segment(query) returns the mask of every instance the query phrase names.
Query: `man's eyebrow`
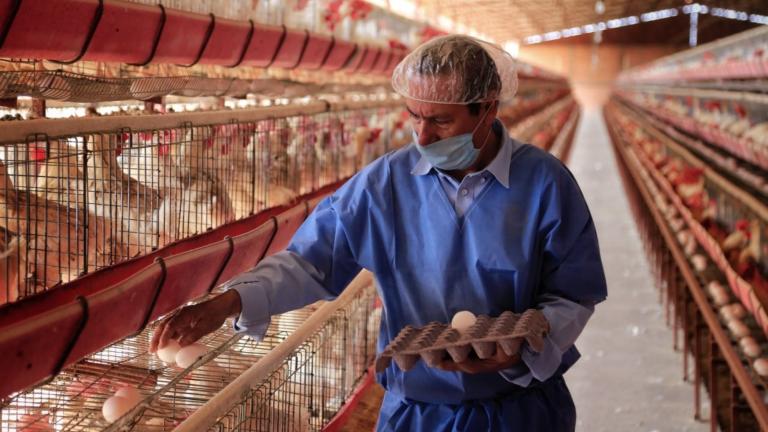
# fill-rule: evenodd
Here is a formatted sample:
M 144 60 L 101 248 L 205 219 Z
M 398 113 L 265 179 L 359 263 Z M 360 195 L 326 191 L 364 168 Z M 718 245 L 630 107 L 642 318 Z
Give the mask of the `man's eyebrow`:
M 432 120 L 440 118 L 444 119 L 445 118 L 450 117 L 446 114 L 440 114 L 433 116 L 421 116 L 413 112 L 410 108 L 406 107 L 407 110 L 412 116 L 425 119 L 426 120 Z

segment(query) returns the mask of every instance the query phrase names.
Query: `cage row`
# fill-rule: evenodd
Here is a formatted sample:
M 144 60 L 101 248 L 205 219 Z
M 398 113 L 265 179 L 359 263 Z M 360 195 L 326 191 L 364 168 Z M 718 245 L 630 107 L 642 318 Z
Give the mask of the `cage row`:
M 324 312 L 315 305 L 274 317 L 264 340 L 258 341 L 236 334 L 229 322 L 194 345 L 205 348 L 204 353 L 191 363 L 180 365 L 148 352 L 151 328 L 108 346 L 65 368 L 50 381 L 6 398 L 0 408 L 0 420 L 6 428 L 22 430 L 44 427 L 67 431 L 91 430 L 112 427 L 121 430 L 172 430 L 223 390 L 240 375 L 253 366 L 263 370 L 261 378 L 252 381 L 252 390 L 233 406 L 225 409 L 238 410 L 247 404 L 247 417 L 232 418 L 224 412 L 217 426 L 232 425 L 232 419 L 249 424 L 249 430 L 274 430 L 277 424 L 290 424 L 298 430 L 319 429 L 334 417 L 364 374 L 375 351 L 374 343 L 379 317 L 374 305 L 375 291 L 371 286 L 353 294 L 353 299 L 330 314 L 323 315 L 319 326 L 302 339 L 286 358 L 277 362 L 267 361 L 271 352 L 300 329 L 307 320 Z M 116 392 L 126 399 L 114 398 Z M 123 402 L 125 406 L 116 406 L 114 402 Z
M 681 230 L 678 219 L 686 211 L 664 185 L 665 174 L 655 173 L 654 164 L 642 146 L 635 142 L 633 130 L 625 131 L 628 111 L 614 101 L 606 107 L 606 117 L 624 184 L 664 305 L 667 324 L 673 327 L 674 347 L 682 350 L 684 378 L 693 381 L 695 418 L 703 418 L 701 389 L 708 390 L 711 403 L 708 417 L 714 431 L 718 427 L 731 430 L 761 430 L 768 426 L 768 412 L 764 402 L 768 389 L 763 374 L 767 372 L 764 359 L 757 358 L 765 350 L 766 342 L 755 316 L 746 313 L 737 292 L 731 294 L 722 286 L 712 289 L 716 284 L 710 279 L 723 277 L 711 259 L 702 255 L 703 265 L 694 257 L 701 252 L 696 237 L 679 234 L 688 231 L 684 222 Z
M 296 198 L 348 177 L 363 166 L 391 148 L 405 144 L 401 111 L 388 108 L 232 123 L 143 130 L 124 130 L 53 137 L 34 135 L 26 142 L 0 145 L 0 180 L 0 230 L 5 271 L 2 275 L 2 302 L 12 301 L 73 280 L 82 275 L 149 252 L 173 242 L 258 213 L 265 209 L 290 203 Z
M 707 44 L 661 59 L 639 68 L 623 73 L 619 78 L 619 83 L 638 82 L 654 82 L 665 83 L 679 81 L 730 80 L 757 78 L 764 78 L 768 73 L 768 31 L 761 27 Z
M 622 129 L 614 135 L 626 145 L 628 154 L 634 157 L 659 210 L 668 221 L 684 252 L 702 278 L 702 285 L 719 284 L 730 287 L 732 293 L 752 315 L 758 328 L 762 331 L 756 335 L 763 340 L 762 334 L 768 333 L 768 320 L 764 307 L 768 300 L 766 269 L 765 222 L 766 208 L 757 201 L 747 199 L 725 180 L 707 171 L 705 165 L 678 146 L 632 116 L 629 111 L 612 108 L 611 118 L 617 128 Z M 716 304 L 720 306 L 727 302 L 727 290 L 712 287 Z
M 404 55 L 404 50 L 363 45 L 301 30 L 246 21 L 240 21 L 166 8 L 161 5 L 144 5 L 125 1 L 69 0 L 50 2 L 21 2 L 8 0 L 0 3 L 0 20 L 3 24 L 0 56 L 8 58 L 41 59 L 69 62 L 81 60 L 137 64 L 166 63 L 185 65 L 205 64 L 231 67 L 240 66 L 340 70 L 359 73 L 389 73 Z
M 765 102 L 762 97 L 748 97 L 727 99 L 714 95 L 707 96 L 706 92 L 700 95 L 666 94 L 662 91 L 637 91 L 625 90 L 619 94 L 639 107 L 653 114 L 665 122 L 675 126 L 688 133 L 692 134 L 742 160 L 768 170 L 768 117 L 766 117 Z
M 40 71 L 18 71 L 0 72 L 0 98 L 7 99 L 23 96 L 28 96 L 41 99 L 88 103 L 94 103 L 106 101 L 152 100 L 165 96 L 198 97 L 233 97 L 242 98 L 252 94 L 265 98 L 276 98 L 289 99 L 321 95 L 334 95 L 347 92 L 375 92 L 380 89 L 375 86 L 332 84 L 324 85 L 273 79 L 212 78 L 193 76 L 111 78 L 57 70 L 52 71 L 38 70 Z

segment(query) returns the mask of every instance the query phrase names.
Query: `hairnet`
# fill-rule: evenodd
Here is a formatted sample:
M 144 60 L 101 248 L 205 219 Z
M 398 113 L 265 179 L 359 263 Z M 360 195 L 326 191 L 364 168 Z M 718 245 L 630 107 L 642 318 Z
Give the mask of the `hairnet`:
M 428 103 L 465 104 L 496 100 L 507 102 L 514 98 L 518 85 L 515 59 L 499 46 L 466 35 L 449 35 L 433 39 L 419 46 L 398 64 L 392 75 L 392 86 L 397 93 L 408 98 Z

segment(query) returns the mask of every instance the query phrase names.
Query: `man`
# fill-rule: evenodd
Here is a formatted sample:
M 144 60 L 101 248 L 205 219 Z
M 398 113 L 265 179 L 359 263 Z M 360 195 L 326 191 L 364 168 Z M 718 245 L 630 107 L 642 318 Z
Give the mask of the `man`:
M 580 357 L 573 344 L 597 304 L 607 296 L 594 225 L 577 183 L 562 163 L 539 149 L 512 140 L 496 117 L 499 101 L 509 100 L 516 90 L 514 60 L 497 47 L 465 36 L 446 36 L 423 44 L 401 62 L 393 75 L 393 86 L 404 98 L 413 123 L 414 144 L 388 154 L 371 163 L 316 208 L 295 235 L 287 250 L 263 260 L 256 268 L 227 282 L 228 291 L 215 299 L 183 310 L 163 325 L 153 343 L 153 349 L 173 337 L 185 345 L 220 327 L 226 317 L 237 316 L 235 328 L 255 337 L 263 335 L 270 316 L 338 295 L 362 267 L 374 272 L 384 307 L 378 347 L 381 351 L 406 324 L 420 326 L 432 321 L 447 322 L 460 310 L 496 316 L 508 310 L 520 313 L 531 308 L 541 309 L 551 328 L 540 354 L 525 346 L 518 356 L 508 357 L 500 349 L 492 359 L 471 358 L 459 364 L 446 360 L 436 369 L 421 362 L 405 373 L 393 363 L 377 378 L 386 390 L 377 430 L 570 431 L 575 428 L 575 407 L 561 375 Z

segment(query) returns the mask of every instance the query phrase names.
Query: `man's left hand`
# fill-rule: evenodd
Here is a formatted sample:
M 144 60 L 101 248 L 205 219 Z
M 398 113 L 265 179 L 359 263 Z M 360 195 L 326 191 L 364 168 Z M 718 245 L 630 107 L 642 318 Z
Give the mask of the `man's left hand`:
M 507 355 L 501 347 L 497 345 L 495 355 L 486 359 L 479 359 L 470 355 L 465 361 L 458 363 L 449 358 L 442 361 L 438 368 L 447 371 L 456 371 L 473 374 L 480 373 L 487 373 L 496 372 L 510 368 L 520 361 L 520 355 L 516 354 L 511 356 Z

